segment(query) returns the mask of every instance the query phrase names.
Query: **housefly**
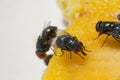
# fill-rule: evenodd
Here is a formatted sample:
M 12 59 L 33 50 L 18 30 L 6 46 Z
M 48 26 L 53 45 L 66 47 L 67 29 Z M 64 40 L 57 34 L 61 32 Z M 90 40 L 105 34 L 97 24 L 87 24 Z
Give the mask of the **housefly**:
M 50 58 L 54 55 L 47 55 L 46 53 L 48 52 L 52 45 L 53 40 L 56 36 L 57 27 L 55 26 L 50 26 L 46 27 L 42 32 L 42 35 L 38 37 L 38 39 L 36 45 L 36 56 L 37 54 L 38 58 L 43 59 L 46 65 L 48 65 Z
M 96 25 L 96 31 L 100 33 L 99 34 L 98 37 L 102 35 L 103 34 L 107 35 L 106 39 L 105 40 L 102 45 L 103 46 L 107 40 L 109 36 L 111 36 L 116 40 L 119 42 L 120 42 L 120 23 L 119 22 L 105 21 L 98 21 Z
M 62 50 L 60 51 L 64 53 L 64 51 L 69 51 L 70 53 L 70 60 L 72 56 L 71 55 L 71 51 L 72 51 L 76 54 L 80 56 L 80 57 L 84 59 L 85 58 L 81 55 L 87 56 L 85 55 L 88 55 L 83 51 L 86 50 L 87 51 L 84 46 L 82 42 L 77 39 L 77 38 L 67 34 L 66 35 L 62 35 L 57 37 L 56 42 L 56 46 Z M 83 55 L 80 54 L 78 53 L 81 52 L 82 54 Z

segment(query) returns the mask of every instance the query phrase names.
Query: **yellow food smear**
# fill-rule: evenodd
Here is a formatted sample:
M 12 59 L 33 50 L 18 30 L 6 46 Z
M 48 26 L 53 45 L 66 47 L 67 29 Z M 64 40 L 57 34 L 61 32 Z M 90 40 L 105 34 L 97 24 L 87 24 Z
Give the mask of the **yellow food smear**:
M 55 48 L 55 53 L 57 53 L 57 56 L 53 56 L 48 66 L 43 75 L 41 80 L 120 80 L 120 43 L 117 41 L 111 36 L 108 39 L 102 48 L 101 46 L 105 39 L 107 35 L 101 35 L 98 39 L 94 40 L 98 35 L 98 32 L 96 32 L 95 26 L 97 22 L 101 20 L 104 21 L 118 21 L 116 18 L 116 13 L 120 12 L 119 8 L 120 4 L 120 1 L 118 0 L 83 0 L 84 1 L 82 2 L 87 1 L 86 5 L 82 6 L 83 13 L 86 12 L 86 14 L 81 16 L 74 20 L 74 21 L 70 26 L 65 29 L 65 31 L 69 33 L 73 36 L 76 36 L 80 42 L 81 41 L 83 43 L 86 49 L 92 51 L 90 52 L 85 52 L 87 53 L 87 57 L 86 55 L 84 60 L 78 55 L 76 55 L 73 51 L 72 54 L 72 59 L 70 59 L 70 52 L 66 51 L 65 52 L 63 56 L 60 56 L 62 53 L 60 49 L 56 47 Z M 78 0 L 74 0 L 77 1 L 79 1 Z M 81 52 L 78 53 L 81 54 Z
M 105 10 L 103 9 L 108 10 L 104 12 L 112 11 L 116 11 L 112 9 L 118 8 L 116 9 L 120 9 L 120 5 L 119 7 L 120 3 L 119 0 L 57 0 L 58 5 L 62 11 L 62 13 L 64 17 L 65 21 L 69 22 L 70 24 L 72 22 L 79 17 L 80 17 L 89 12 L 90 13 L 94 11 L 100 11 L 98 12 Z

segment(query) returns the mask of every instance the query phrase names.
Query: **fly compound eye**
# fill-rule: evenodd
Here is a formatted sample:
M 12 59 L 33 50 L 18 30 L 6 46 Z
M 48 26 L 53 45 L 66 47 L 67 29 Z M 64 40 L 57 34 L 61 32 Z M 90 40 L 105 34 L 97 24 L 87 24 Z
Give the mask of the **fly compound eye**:
M 99 32 L 100 30 L 100 25 L 102 22 L 103 21 L 98 21 L 96 25 L 96 31 Z

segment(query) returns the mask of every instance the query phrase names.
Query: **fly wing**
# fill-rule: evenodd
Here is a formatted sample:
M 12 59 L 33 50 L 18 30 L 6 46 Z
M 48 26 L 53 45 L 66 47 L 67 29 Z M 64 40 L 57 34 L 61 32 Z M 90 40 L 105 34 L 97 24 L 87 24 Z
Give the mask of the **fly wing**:
M 113 30 L 111 34 L 113 38 L 119 42 L 120 42 L 120 23 L 117 24 L 117 25 Z
M 114 36 L 113 37 L 116 41 L 120 42 L 120 38 L 118 38 Z
M 113 13 L 110 14 L 111 17 L 116 20 L 116 18 L 119 22 L 120 20 L 120 10 L 119 12 Z
M 39 36 L 42 36 L 44 29 L 50 26 L 51 22 L 52 21 L 49 21 L 45 20 L 44 23 L 43 22 L 41 29 L 42 27 L 42 30 L 40 29 L 41 30 L 39 34 Z
M 50 26 L 51 22 L 50 20 L 47 21 L 46 19 L 43 25 L 43 29 L 44 29 Z
M 63 35 L 68 35 L 72 36 L 72 35 L 64 30 L 58 29 L 57 32 L 57 37 Z

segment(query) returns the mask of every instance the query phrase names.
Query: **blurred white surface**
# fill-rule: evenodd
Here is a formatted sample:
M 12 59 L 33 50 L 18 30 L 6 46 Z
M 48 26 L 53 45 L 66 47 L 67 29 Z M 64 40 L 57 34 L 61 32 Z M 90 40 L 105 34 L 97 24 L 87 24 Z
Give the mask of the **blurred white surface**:
M 56 2 L 56 0 L 0 0 L 0 80 L 40 80 L 40 78 L 46 67 L 45 66 L 42 60 L 39 60 L 36 56 L 34 52 L 35 52 L 35 38 L 41 33 L 45 20 L 51 20 L 51 24 L 54 25 L 62 27 L 64 26 L 62 23 L 62 18 L 60 10 L 57 5 Z

